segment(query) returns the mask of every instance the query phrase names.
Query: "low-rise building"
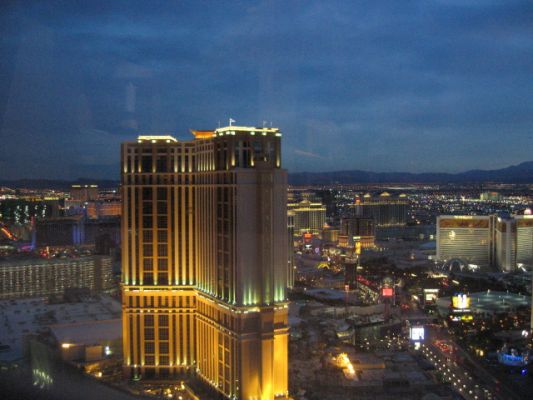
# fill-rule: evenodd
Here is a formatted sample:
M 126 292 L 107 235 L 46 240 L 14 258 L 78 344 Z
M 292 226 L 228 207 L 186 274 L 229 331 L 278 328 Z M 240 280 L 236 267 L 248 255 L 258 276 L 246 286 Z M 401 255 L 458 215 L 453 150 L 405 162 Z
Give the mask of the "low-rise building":
M 32 297 L 63 296 L 66 290 L 74 288 L 87 289 L 93 294 L 109 290 L 114 287 L 112 272 L 112 258 L 105 256 L 90 256 L 78 258 L 54 258 L 50 259 L 36 258 L 28 258 L 0 261 L 0 299 L 8 299 Z

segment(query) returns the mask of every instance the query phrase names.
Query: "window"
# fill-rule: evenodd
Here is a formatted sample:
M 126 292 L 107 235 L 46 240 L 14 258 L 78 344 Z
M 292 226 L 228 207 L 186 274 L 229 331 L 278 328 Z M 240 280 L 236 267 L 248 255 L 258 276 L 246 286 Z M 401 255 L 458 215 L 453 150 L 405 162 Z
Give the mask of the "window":
M 150 273 L 145 272 L 143 275 L 143 283 L 147 285 L 152 285 L 154 282 L 153 277 L 153 273 L 149 272 Z
M 152 244 L 144 244 L 143 247 L 143 254 L 146 256 L 153 256 L 153 248 Z
M 141 171 L 144 173 L 152 172 L 152 157 L 150 156 L 142 156 L 141 161 Z
M 150 341 L 146 341 L 144 345 L 144 349 L 146 354 L 151 354 L 155 353 L 155 347 L 154 342 Z
M 158 156 L 156 160 L 156 172 L 158 172 L 163 173 L 168 172 L 168 165 L 167 160 L 168 160 L 166 156 Z
M 167 285 L 168 283 L 168 274 L 166 273 L 158 273 L 158 285 Z
M 157 217 L 157 224 L 158 228 L 167 228 L 168 226 L 168 218 L 165 216 L 161 216 Z
M 155 356 L 151 355 L 146 355 L 145 358 L 145 365 L 147 365 L 151 366 L 155 365 Z M 146 377 L 149 378 L 149 374 L 153 375 L 155 371 L 151 370 L 147 370 L 146 372 L 145 370 Z
M 151 258 L 144 258 L 143 261 L 143 268 L 146 270 L 152 270 L 153 268 L 153 259 Z
M 158 269 L 162 271 L 167 271 L 168 269 L 168 259 L 164 258 L 158 258 Z
M 168 340 L 169 338 L 169 332 L 168 328 L 162 328 L 164 329 L 159 329 L 159 339 L 162 340 Z M 168 343 L 161 343 L 160 345 L 160 352 L 161 351 L 165 353 L 168 353 Z M 165 349 L 163 350 L 161 350 L 161 349 Z
M 152 228 L 152 226 L 153 220 L 151 216 L 143 216 L 143 228 Z
M 157 206 L 157 213 L 160 214 L 166 215 L 167 213 L 167 202 L 162 201 L 158 201 Z
M 159 244 L 158 247 L 158 256 L 166 257 L 168 254 L 168 245 L 166 244 Z
M 158 242 L 161 243 L 166 243 L 168 238 L 168 234 L 166 230 L 158 230 Z
M 166 199 L 167 193 L 167 189 L 165 188 L 158 188 L 157 191 L 157 199 L 161 201 L 167 200 Z
M 143 242 L 152 242 L 153 238 L 153 234 L 151 229 L 144 229 L 143 232 Z
M 152 188 L 148 188 L 146 187 L 142 189 L 142 196 L 143 200 L 153 201 L 152 200 Z

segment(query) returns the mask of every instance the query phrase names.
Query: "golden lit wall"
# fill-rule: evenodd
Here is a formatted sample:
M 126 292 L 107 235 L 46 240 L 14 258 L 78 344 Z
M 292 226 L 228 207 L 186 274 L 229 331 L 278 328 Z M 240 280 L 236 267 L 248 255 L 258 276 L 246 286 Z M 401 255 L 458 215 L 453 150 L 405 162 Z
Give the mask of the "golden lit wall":
M 279 136 L 275 130 L 266 127 L 263 133 L 223 131 L 188 142 L 178 142 L 168 137 L 149 137 L 136 143 L 125 143 L 122 147 L 123 314 L 125 374 L 143 379 L 172 377 L 186 370 L 194 371 L 207 383 L 227 397 L 243 399 L 273 399 L 275 395 L 286 395 L 288 386 L 287 376 L 288 323 L 286 297 L 288 248 L 287 243 L 286 172 L 280 169 Z

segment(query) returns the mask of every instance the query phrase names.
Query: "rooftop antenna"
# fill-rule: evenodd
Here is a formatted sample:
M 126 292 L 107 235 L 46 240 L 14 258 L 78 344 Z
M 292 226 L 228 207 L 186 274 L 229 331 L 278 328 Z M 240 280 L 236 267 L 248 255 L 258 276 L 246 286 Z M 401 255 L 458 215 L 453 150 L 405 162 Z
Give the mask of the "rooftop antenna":
M 270 128 L 272 128 L 272 121 L 270 121 Z
M 262 127 L 265 128 L 265 126 L 267 123 L 267 121 L 263 120 L 262 123 Z
M 222 127 L 221 126 L 220 120 L 218 120 L 218 128 Z
M 235 123 L 236 121 L 230 117 L 229 120 L 229 126 L 232 126 L 232 123 Z

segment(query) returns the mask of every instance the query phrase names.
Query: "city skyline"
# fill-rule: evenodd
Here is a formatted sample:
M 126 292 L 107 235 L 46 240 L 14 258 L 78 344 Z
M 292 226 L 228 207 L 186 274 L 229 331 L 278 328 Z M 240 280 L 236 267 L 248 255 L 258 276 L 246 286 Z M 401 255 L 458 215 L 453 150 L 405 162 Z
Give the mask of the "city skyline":
M 289 171 L 327 171 L 353 169 L 382 171 L 431 172 L 454 172 L 472 169 L 495 169 L 530 160 L 532 109 L 528 100 L 533 84 L 529 72 L 532 66 L 531 3 L 516 1 L 503 4 L 474 2 L 390 3 L 354 5 L 348 2 L 324 3 L 193 3 L 115 3 L 111 4 L 11 3 L 0 11 L 2 29 L 0 90 L 5 94 L 0 101 L 0 166 L 4 178 L 39 178 L 116 177 L 119 161 L 114 151 L 125 138 L 140 134 L 171 134 L 184 139 L 190 130 L 224 126 L 231 117 L 241 125 L 280 126 L 286 134 L 283 160 Z
M 529 0 L 378 0 L 231 0 L 113 0 L 3 0 L 0 9 L 0 367 L 1 399 L 154 400 L 373 400 L 408 399 L 518 400 L 532 398 L 533 378 L 533 1 Z

